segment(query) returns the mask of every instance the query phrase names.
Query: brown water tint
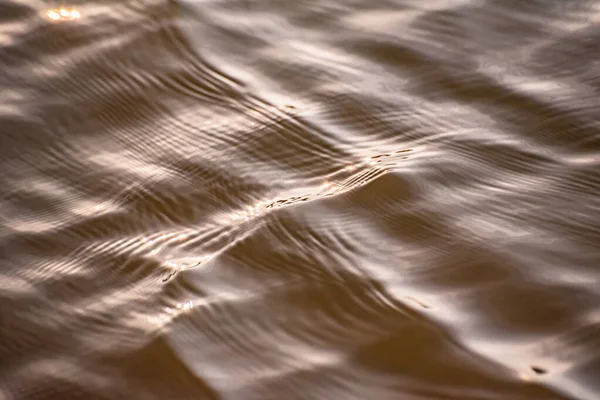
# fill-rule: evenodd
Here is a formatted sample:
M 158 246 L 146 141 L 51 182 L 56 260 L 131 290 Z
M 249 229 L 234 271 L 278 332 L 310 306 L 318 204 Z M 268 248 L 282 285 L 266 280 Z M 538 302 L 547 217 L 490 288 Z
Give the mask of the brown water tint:
M 321 0 L 74 1 L 68 4 L 36 0 L 0 0 L 0 400 L 76 399 L 380 400 L 395 399 L 599 399 L 600 389 L 600 1 L 550 0 Z

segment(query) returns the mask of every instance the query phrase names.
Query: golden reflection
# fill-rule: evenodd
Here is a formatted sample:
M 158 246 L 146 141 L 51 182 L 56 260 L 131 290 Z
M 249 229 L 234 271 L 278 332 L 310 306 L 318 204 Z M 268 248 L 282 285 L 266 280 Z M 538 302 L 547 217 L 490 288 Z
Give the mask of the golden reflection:
M 53 20 L 57 20 L 61 19 L 61 14 L 53 10 L 49 10 L 47 14 L 48 18 L 52 19 Z
M 519 376 L 520 379 L 527 382 L 530 381 L 531 381 L 531 377 L 528 375 L 524 373 L 520 373 Z
M 319 188 L 319 192 L 317 193 L 327 195 L 335 193 L 336 185 L 335 183 L 325 180 L 320 186 Z
M 50 19 L 55 21 L 64 20 L 75 20 L 81 18 L 81 15 L 79 11 L 71 9 L 70 10 L 65 8 L 58 9 L 52 9 L 47 11 L 46 16 Z

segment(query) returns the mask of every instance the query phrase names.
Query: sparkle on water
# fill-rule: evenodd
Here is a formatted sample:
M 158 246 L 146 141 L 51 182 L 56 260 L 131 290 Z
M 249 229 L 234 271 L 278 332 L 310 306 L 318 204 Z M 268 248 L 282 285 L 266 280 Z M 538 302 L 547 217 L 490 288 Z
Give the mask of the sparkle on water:
M 73 20 L 78 19 L 82 16 L 79 11 L 71 9 L 71 10 L 63 8 L 59 9 L 54 9 L 48 10 L 46 14 L 48 18 L 55 21 L 66 20 Z

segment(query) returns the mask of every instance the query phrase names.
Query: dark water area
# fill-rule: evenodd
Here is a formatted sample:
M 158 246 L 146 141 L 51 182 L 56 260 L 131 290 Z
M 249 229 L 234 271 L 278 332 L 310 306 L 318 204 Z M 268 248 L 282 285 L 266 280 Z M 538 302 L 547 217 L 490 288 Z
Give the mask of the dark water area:
M 297 0 L 78 1 L 0 0 L 0 400 L 98 399 L 381 400 L 600 399 L 600 1 L 550 0 Z

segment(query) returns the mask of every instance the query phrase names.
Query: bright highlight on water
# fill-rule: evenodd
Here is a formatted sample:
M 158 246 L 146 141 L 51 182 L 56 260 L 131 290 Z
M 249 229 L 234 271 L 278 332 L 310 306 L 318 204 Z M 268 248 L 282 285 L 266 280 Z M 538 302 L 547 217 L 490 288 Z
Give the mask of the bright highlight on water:
M 49 10 L 46 14 L 48 18 L 55 21 L 66 20 L 75 20 L 80 18 L 81 16 L 80 12 L 76 10 L 70 10 L 63 8 L 59 9 L 53 9 Z

